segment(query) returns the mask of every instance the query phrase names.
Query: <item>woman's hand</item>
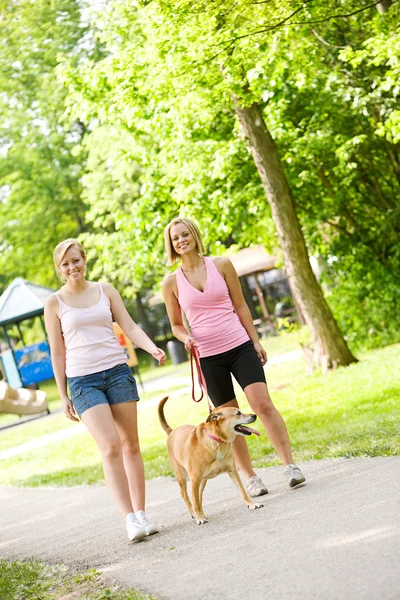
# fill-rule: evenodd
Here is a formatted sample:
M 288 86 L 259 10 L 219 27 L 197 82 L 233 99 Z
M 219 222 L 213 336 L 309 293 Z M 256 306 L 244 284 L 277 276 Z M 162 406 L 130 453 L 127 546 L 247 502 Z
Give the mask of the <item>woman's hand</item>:
M 197 347 L 197 345 L 193 337 L 189 336 L 187 336 L 184 341 L 185 349 L 190 353 L 193 347 Z
M 267 362 L 267 354 L 265 350 L 259 341 L 258 341 L 254 343 L 254 348 L 263 365 L 265 365 Z
M 161 349 L 160 348 L 156 348 L 151 354 L 152 354 L 153 358 L 157 360 L 158 361 L 160 366 L 164 365 L 166 361 L 166 356 L 165 352 Z
M 73 405 L 70 399 L 68 397 L 64 399 L 62 399 L 62 408 L 65 415 L 69 419 L 74 421 L 79 422 L 79 420 L 76 415 Z

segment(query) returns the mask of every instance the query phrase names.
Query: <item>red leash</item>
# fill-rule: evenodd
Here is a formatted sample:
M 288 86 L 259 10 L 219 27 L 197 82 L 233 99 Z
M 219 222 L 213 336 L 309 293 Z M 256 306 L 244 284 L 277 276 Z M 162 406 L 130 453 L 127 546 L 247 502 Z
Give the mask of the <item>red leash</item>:
M 207 396 L 209 412 L 212 412 L 213 408 L 210 401 L 208 394 L 206 382 L 203 374 L 201 369 L 199 352 L 197 346 L 191 346 L 190 357 L 191 374 L 192 384 L 192 399 L 196 402 L 200 402 L 205 394 Z M 198 383 L 200 388 L 201 393 L 200 397 L 196 400 L 195 393 L 195 379 L 194 374 L 193 361 L 195 363 L 197 372 L 198 379 Z

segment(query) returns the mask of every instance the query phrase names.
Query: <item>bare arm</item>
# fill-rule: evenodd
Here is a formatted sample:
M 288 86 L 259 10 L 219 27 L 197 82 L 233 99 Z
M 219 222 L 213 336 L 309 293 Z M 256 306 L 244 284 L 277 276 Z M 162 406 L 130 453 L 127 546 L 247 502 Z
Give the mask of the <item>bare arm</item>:
M 131 318 L 124 304 L 120 295 L 112 285 L 107 283 L 102 284 L 103 289 L 110 301 L 112 314 L 114 319 L 120 326 L 132 343 L 141 348 L 153 356 L 159 363 L 161 365 L 165 363 L 166 357 L 164 351 L 156 346 L 152 340 L 147 335 Z
M 56 297 L 52 296 L 45 301 L 44 313 L 45 323 L 48 336 L 50 347 L 52 364 L 57 387 L 62 402 L 63 410 L 67 417 L 73 420 L 78 421 L 75 415 L 75 411 L 67 393 L 67 380 L 65 371 L 66 367 L 65 360 L 65 348 L 64 341 L 61 330 L 61 325 L 58 316 L 58 303 Z
M 183 322 L 182 315 L 182 311 L 177 298 L 176 279 L 176 274 L 171 274 L 162 282 L 162 291 L 166 306 L 168 315 L 171 325 L 172 331 L 175 337 L 184 343 L 187 351 L 190 351 L 191 346 L 196 344 L 194 339 L 190 335 Z
M 253 320 L 249 309 L 244 297 L 238 276 L 230 260 L 224 257 L 215 259 L 215 263 L 219 271 L 226 281 L 234 308 L 236 313 L 254 345 L 256 351 L 263 365 L 267 362 L 267 355 L 265 350 L 259 341 L 258 335 L 253 323 Z

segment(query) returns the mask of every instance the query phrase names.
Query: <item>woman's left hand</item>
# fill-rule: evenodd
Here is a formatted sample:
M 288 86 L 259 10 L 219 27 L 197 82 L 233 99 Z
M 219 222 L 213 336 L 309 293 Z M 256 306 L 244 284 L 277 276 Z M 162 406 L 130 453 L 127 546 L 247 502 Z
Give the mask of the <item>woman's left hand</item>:
M 161 349 L 160 348 L 156 348 L 152 353 L 153 358 L 157 360 L 158 361 L 160 366 L 164 365 L 166 361 L 166 356 L 165 352 Z
M 262 363 L 262 365 L 265 365 L 267 362 L 267 354 L 265 350 L 259 341 L 258 341 L 254 343 L 254 348 Z

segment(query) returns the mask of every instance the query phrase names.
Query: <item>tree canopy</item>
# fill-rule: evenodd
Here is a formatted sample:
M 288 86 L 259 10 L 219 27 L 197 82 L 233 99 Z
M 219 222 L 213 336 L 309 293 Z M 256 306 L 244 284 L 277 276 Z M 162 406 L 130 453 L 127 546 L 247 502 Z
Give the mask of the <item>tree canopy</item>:
M 1 34 L 14 40 L 0 51 L 1 76 L 6 90 L 1 99 L 3 152 L 0 160 L 2 273 L 25 275 L 49 284 L 52 245 L 64 237 L 80 234 L 89 251 L 94 276 L 106 276 L 128 296 L 157 285 L 164 274 L 162 227 L 179 212 L 199 221 L 210 254 L 262 242 L 270 251 L 278 246 L 277 234 L 256 168 L 235 112 L 233 96 L 245 107 L 257 103 L 276 144 L 295 203 L 309 253 L 319 258 L 326 296 L 348 340 L 370 344 L 394 340 L 399 326 L 398 308 L 400 144 L 399 75 L 399 4 L 345 1 L 324 2 L 185 1 L 108 2 L 98 12 L 68 0 L 56 7 L 39 0 L 29 14 L 30 3 L 8 1 L 3 3 L 9 12 Z M 27 36 L 17 36 L 21 26 Z

